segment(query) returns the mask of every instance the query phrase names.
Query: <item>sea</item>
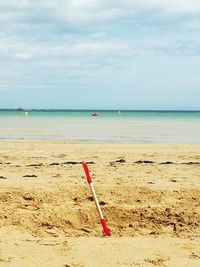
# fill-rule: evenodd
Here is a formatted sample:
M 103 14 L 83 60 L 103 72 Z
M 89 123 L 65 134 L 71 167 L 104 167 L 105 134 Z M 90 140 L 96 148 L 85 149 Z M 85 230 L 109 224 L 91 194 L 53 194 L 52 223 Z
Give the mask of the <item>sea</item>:
M 200 143 L 200 111 L 153 111 L 109 110 L 25 110 L 20 109 L 16 110 L 0 110 L 0 141 L 26 140 L 37 141 L 64 141 L 105 142 L 120 142 L 143 143 Z M 97 113 L 97 116 L 92 116 L 93 111 Z

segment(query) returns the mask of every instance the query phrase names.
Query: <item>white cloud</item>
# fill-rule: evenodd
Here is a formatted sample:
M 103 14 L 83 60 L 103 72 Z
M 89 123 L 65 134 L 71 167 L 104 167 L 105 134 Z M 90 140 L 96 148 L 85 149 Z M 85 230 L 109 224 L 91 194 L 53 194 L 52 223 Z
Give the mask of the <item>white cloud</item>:
M 18 59 L 27 60 L 32 58 L 32 55 L 30 54 L 25 53 L 21 52 L 22 53 L 17 53 L 13 56 Z
M 85 65 L 90 66 L 94 65 L 98 67 L 102 64 L 110 64 L 111 61 L 115 62 L 118 61 L 122 63 L 128 62 L 136 57 L 144 57 L 159 55 L 179 55 L 200 55 L 199 42 L 186 41 L 182 40 L 169 43 L 161 42 L 160 44 L 152 43 L 136 42 L 129 40 L 125 41 L 121 40 L 106 41 L 92 39 L 87 41 L 77 40 L 72 40 L 69 42 L 65 42 L 65 39 L 57 40 L 58 41 L 52 40 L 40 42 L 36 40 L 25 40 L 20 38 L 9 37 L 0 38 L 0 59 L 1 61 L 0 66 L 2 66 L 3 62 L 12 61 L 18 64 L 23 64 L 23 61 L 32 63 L 36 65 L 39 64 L 55 66 L 61 65 L 67 68 L 79 69 Z
M 133 19 L 139 16 L 143 17 L 143 13 L 148 16 L 155 12 L 156 14 L 161 16 L 176 15 L 200 15 L 200 0 L 132 0 L 112 0 L 108 1 L 104 0 L 96 0 L 91 1 L 87 0 L 78 0 L 80 1 L 72 0 L 65 1 L 61 0 L 56 1 L 43 1 L 44 6 L 48 6 L 52 11 L 58 19 L 62 20 L 71 25 L 76 25 L 81 23 L 92 26 L 93 23 L 106 23 L 121 20 Z
M 143 10 L 155 11 L 167 14 L 167 13 L 178 14 L 200 14 L 200 0 L 134 0 L 123 0 L 125 1 L 117 0 L 112 0 L 108 1 L 104 0 L 69 0 L 65 1 L 61 0 L 49 1 L 41 1 L 45 5 L 52 8 L 62 19 L 73 22 L 95 20 L 104 19 L 114 19 L 122 16 L 129 15 L 134 16 L 132 15 L 145 11 Z
M 22 22 L 27 23 L 36 23 L 40 22 L 42 23 L 46 22 L 51 24 L 54 23 L 64 23 L 66 27 L 74 27 L 80 30 L 85 30 L 110 23 L 122 23 L 127 20 L 137 18 L 137 20 L 152 19 L 152 15 L 156 14 L 155 23 L 169 16 L 182 16 L 184 20 L 187 19 L 183 16 L 196 16 L 200 15 L 200 0 L 122 0 L 109 0 L 111 1 L 103 0 L 44 0 L 40 1 L 32 0 L 27 1 L 23 0 L 20 1 L 16 0 L 1 0 L 0 5 L 0 21 L 5 21 L 9 22 L 14 21 L 19 24 Z
M 199 30 L 200 28 L 200 19 L 198 18 L 190 20 L 185 23 L 186 28 L 190 29 Z
M 76 44 L 71 45 L 67 45 L 62 47 L 57 47 L 56 50 L 62 53 L 61 51 L 62 51 L 67 54 L 90 55 L 94 54 L 97 55 L 106 55 L 111 53 L 112 54 L 118 53 L 122 53 L 126 51 L 128 47 L 124 44 L 111 43 L 105 42 L 104 43 L 98 42 L 85 42 Z
M 200 10 L 200 4 L 199 0 L 161 0 L 163 1 L 157 0 L 138 0 L 137 3 L 141 2 L 140 3 L 139 5 L 144 8 L 156 9 L 157 10 L 163 13 L 179 14 L 199 14 Z
M 116 56 L 119 54 L 124 53 L 130 48 L 128 44 L 121 42 L 113 42 L 103 41 L 105 42 L 99 41 L 100 42 L 92 41 L 88 41 L 72 40 L 67 42 L 63 39 L 55 41 L 50 40 L 39 42 L 36 40 L 24 40 L 24 38 L 0 36 L 0 56 L 5 57 L 12 57 L 18 59 L 26 59 L 37 58 L 37 57 L 41 58 L 57 56 L 66 57 L 81 56 L 85 57 L 89 56 L 108 55 L 115 54 Z

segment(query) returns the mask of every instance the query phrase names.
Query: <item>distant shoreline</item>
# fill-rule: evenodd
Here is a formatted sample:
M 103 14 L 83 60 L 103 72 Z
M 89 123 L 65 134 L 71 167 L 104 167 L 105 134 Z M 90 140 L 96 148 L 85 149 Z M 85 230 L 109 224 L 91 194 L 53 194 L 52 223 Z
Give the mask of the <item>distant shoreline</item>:
M 134 110 L 128 109 L 43 109 L 19 108 L 11 108 L 1 109 L 0 107 L 0 112 L 3 111 L 19 111 L 19 112 L 23 111 L 44 112 L 94 112 L 92 111 L 101 112 L 119 112 L 117 111 L 126 112 L 173 112 L 200 112 L 200 110 L 170 110 L 166 109 L 162 110 L 158 109 L 147 110 L 139 109 L 132 109 Z

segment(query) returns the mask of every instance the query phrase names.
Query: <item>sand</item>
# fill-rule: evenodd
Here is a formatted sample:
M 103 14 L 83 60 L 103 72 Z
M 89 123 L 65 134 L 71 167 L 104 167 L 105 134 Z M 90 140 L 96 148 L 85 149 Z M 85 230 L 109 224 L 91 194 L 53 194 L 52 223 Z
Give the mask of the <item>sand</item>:
M 200 267 L 200 145 L 189 145 L 106 143 L 40 142 L 21 142 L 0 142 L 0 266 L 12 266 L 18 267 L 28 266 L 57 267 L 78 266 L 163 266 Z M 112 238 L 104 237 L 102 231 L 95 205 L 85 178 L 81 163 L 83 159 L 90 162 L 89 166 L 94 184 L 102 209 L 112 233 Z

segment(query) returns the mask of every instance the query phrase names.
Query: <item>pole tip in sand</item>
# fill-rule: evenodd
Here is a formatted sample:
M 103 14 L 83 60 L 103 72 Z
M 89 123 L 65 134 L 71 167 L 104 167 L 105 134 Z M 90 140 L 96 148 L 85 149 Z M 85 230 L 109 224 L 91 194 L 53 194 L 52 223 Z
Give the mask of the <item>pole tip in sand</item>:
M 101 222 L 103 229 L 103 230 L 106 236 L 111 236 L 111 232 L 107 225 L 105 218 L 104 218 L 100 220 L 102 221 Z

